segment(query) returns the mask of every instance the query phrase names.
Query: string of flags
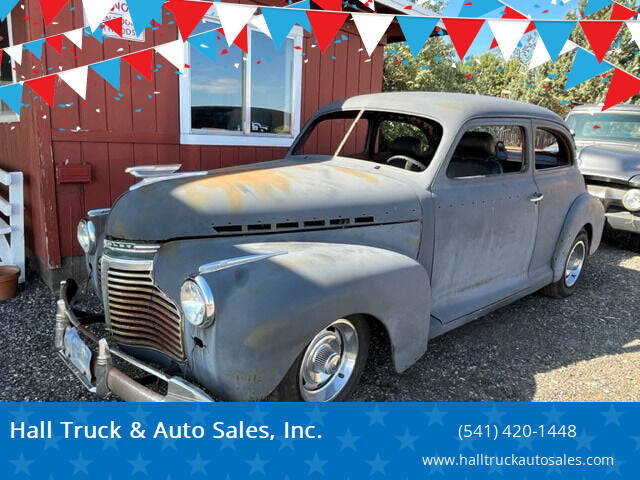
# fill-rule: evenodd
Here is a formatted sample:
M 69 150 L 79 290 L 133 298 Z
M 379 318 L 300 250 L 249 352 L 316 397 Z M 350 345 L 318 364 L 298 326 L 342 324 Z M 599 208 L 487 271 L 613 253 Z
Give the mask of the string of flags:
M 555 62 L 560 55 L 577 50 L 565 89 L 569 89 L 589 79 L 614 69 L 605 103 L 605 109 L 640 92 L 640 79 L 605 61 L 605 56 L 624 24 L 640 47 L 640 21 L 630 19 L 638 13 L 609 0 L 589 0 L 586 12 L 614 4 L 611 20 L 531 20 L 497 0 L 466 3 L 459 17 L 430 17 L 342 11 L 342 0 L 313 0 L 324 10 L 312 10 L 310 0 L 306 0 L 281 8 L 197 0 L 128 0 L 132 21 L 137 28 L 144 29 L 153 20 L 161 23 L 163 6 L 173 13 L 181 39 L 173 42 L 84 66 L 0 87 L 0 98 L 19 115 L 21 106 L 22 88 L 25 84 L 52 107 L 55 95 L 56 77 L 60 79 L 85 100 L 88 70 L 92 69 L 116 89 L 120 89 L 120 61 L 130 64 L 142 77 L 152 81 L 154 50 L 175 66 L 179 72 L 184 72 L 184 42 L 188 42 L 215 62 L 215 42 L 218 35 L 224 37 L 228 45 L 247 50 L 247 25 L 252 24 L 269 36 L 278 49 L 296 23 L 314 35 L 320 50 L 324 53 L 348 18 L 352 19 L 362 39 L 367 54 L 371 56 L 394 19 L 398 21 L 413 57 L 417 56 L 434 31 L 442 33 L 441 26 L 445 29 L 460 60 L 464 59 L 471 45 L 486 21 L 494 36 L 495 42 L 505 60 L 509 60 L 524 35 L 529 31 L 537 30 L 539 39 L 529 67 L 534 68 L 548 61 Z M 22 64 L 24 49 L 40 60 L 45 42 L 60 54 L 63 50 L 63 38 L 67 39 L 77 47 L 82 49 L 84 36 L 91 36 L 102 42 L 102 25 L 122 34 L 122 18 L 104 21 L 116 0 L 82 0 L 89 26 L 2 49 L 16 64 Z M 222 27 L 214 31 L 192 36 L 194 30 L 213 7 Z M 40 0 L 45 21 L 51 23 L 67 2 L 63 0 Z M 594 53 L 579 47 L 568 39 L 579 24 Z M 489 19 L 474 17 L 491 11 L 493 4 L 504 7 L 502 18 Z M 0 0 L 0 15 L 8 13 L 18 0 Z

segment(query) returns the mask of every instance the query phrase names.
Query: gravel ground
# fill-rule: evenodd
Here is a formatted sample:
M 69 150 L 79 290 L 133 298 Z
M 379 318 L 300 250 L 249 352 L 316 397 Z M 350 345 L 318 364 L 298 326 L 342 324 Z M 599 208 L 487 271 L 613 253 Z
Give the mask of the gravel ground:
M 569 299 L 557 300 L 534 294 L 463 327 L 433 340 L 426 355 L 412 368 L 400 376 L 393 371 L 382 331 L 374 332 L 374 343 L 368 365 L 354 399 L 362 401 L 640 401 L 640 255 L 624 249 L 625 243 L 611 238 L 588 263 L 577 293 Z M 94 401 L 95 397 L 88 393 L 54 355 L 51 345 L 54 322 L 55 298 L 43 284 L 33 276 L 17 298 L 0 304 L 0 401 Z M 87 301 L 95 307 L 95 298 Z

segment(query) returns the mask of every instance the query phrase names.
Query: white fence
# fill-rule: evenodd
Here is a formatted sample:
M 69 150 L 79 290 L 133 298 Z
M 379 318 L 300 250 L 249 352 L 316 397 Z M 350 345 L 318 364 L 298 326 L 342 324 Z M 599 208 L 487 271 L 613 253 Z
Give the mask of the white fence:
M 25 282 L 24 210 L 23 181 L 22 172 L 10 173 L 0 169 L 0 185 L 8 186 L 8 199 L 0 191 L 0 265 L 5 265 L 9 264 L 18 266 L 21 270 L 20 277 L 20 283 Z

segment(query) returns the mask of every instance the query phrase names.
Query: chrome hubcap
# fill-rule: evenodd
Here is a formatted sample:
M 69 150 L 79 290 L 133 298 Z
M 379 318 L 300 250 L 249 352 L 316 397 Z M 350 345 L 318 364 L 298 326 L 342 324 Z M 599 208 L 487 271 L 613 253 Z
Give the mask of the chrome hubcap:
M 583 267 L 586 254 L 586 244 L 581 240 L 575 244 L 569 255 L 566 265 L 565 272 L 565 283 L 567 287 L 573 287 L 576 283 Z
M 305 401 L 316 402 L 324 402 L 333 400 L 342 390 L 349 380 L 355 368 L 358 352 L 359 343 L 356 329 L 351 322 L 345 319 L 340 319 L 316 335 L 307 348 L 302 361 L 299 374 L 299 386 L 302 397 Z

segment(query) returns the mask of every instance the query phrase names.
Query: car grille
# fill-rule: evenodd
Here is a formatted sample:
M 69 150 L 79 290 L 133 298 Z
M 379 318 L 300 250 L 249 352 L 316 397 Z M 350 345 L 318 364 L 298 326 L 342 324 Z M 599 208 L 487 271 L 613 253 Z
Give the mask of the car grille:
M 116 343 L 149 348 L 168 355 L 177 360 L 184 360 L 184 353 L 181 318 L 177 306 L 153 283 L 152 272 L 153 261 L 118 260 L 109 258 L 105 255 L 102 260 L 102 285 L 107 317 L 107 325 Z

